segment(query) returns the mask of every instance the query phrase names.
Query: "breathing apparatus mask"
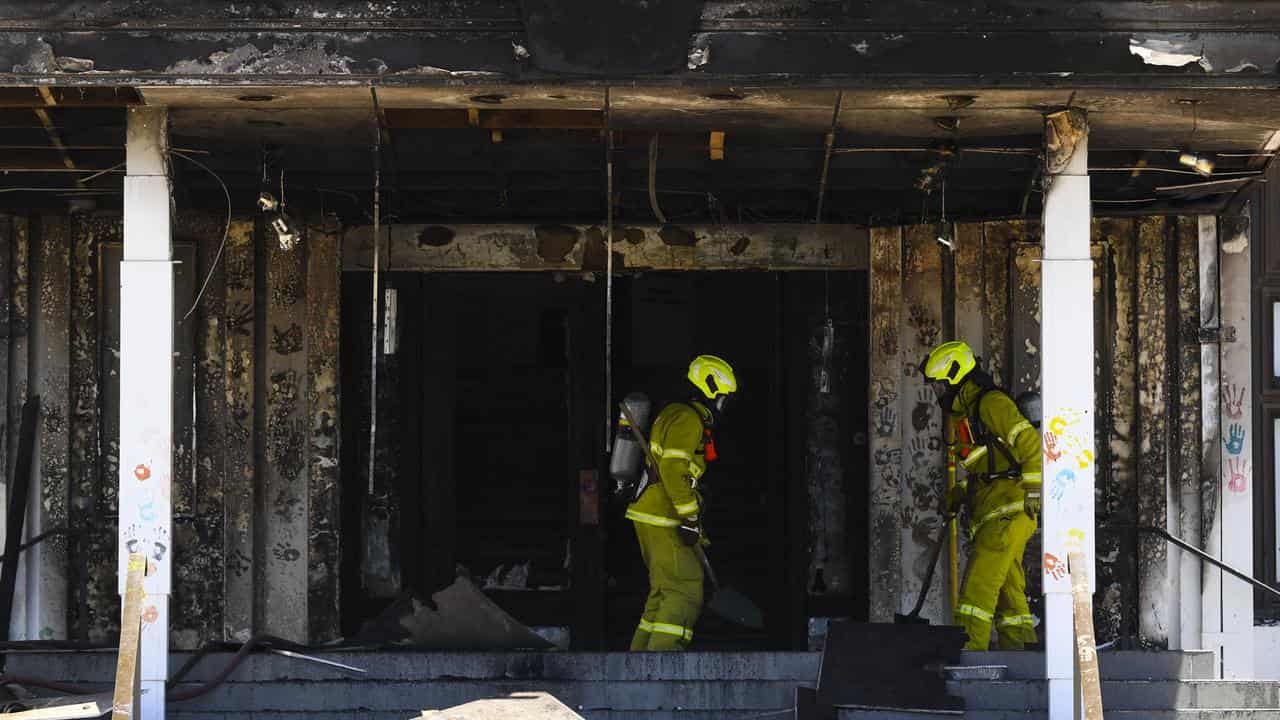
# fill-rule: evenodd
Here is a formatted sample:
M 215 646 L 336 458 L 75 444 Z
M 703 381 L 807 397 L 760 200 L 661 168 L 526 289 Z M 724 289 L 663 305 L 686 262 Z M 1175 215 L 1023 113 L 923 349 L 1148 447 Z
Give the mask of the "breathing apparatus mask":
M 952 412 L 954 402 L 960 387 L 959 385 L 951 385 L 949 382 L 941 380 L 929 380 L 928 385 L 933 392 L 941 409 L 945 413 Z

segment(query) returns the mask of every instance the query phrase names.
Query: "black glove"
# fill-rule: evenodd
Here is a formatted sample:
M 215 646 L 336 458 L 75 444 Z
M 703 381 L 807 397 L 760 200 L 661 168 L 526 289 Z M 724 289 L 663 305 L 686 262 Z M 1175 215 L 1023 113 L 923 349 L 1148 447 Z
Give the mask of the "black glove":
M 677 532 L 681 542 L 687 546 L 692 546 L 697 545 L 701 537 L 701 532 L 700 523 L 697 517 L 686 518 L 677 529 Z

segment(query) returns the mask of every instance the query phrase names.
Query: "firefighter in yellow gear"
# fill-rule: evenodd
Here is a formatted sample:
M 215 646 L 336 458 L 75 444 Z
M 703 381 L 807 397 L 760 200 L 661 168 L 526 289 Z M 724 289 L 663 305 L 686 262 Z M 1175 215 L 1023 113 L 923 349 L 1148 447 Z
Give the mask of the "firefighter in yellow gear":
M 965 473 L 964 481 L 956 484 L 946 498 L 948 512 L 967 509 L 971 536 L 971 552 L 955 618 L 968 634 L 967 650 L 987 650 L 994 623 L 1000 649 L 1020 649 L 1037 639 L 1025 592 L 1026 584 L 1023 561 L 1026 544 L 1035 531 L 1041 507 L 1042 477 L 1042 451 L 1040 434 L 1005 391 L 996 387 L 990 376 L 978 367 L 972 348 L 962 342 L 953 341 L 940 344 L 924 360 L 919 369 L 934 389 L 953 426 L 956 455 Z
M 646 470 L 649 483 L 628 507 L 626 517 L 633 522 L 649 581 L 649 593 L 630 647 L 634 651 L 659 651 L 682 650 L 690 643 L 703 600 L 703 570 L 694 546 L 705 542 L 700 523 L 701 497 L 696 488 L 709 460 L 715 460 L 710 432 L 730 396 L 737 391 L 737 380 L 729 364 L 716 356 L 700 355 L 691 362 L 687 377 L 697 390 L 692 400 L 668 404 L 655 419 L 650 431 L 650 454 L 659 467 Z

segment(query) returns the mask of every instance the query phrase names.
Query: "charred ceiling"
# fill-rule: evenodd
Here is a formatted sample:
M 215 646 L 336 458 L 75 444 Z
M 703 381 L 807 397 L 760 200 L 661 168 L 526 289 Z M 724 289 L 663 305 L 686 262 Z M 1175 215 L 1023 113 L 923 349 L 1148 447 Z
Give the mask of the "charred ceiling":
M 186 2 L 178 14 L 168 1 L 50 2 L 15 0 L 0 5 L 0 168 L 8 179 L 0 205 L 119 204 L 124 107 L 140 103 L 169 106 L 175 145 L 196 151 L 229 186 L 238 207 L 247 210 L 264 182 L 278 183 L 283 170 L 290 195 L 362 221 L 370 202 L 373 138 L 382 137 L 387 207 L 401 221 L 444 219 L 453 222 L 598 221 L 610 200 L 622 222 L 789 222 L 823 220 L 893 224 L 941 217 L 976 218 L 1037 215 L 1040 208 L 1039 154 L 1044 113 L 1070 104 L 1089 111 L 1095 212 L 1109 214 L 1213 211 L 1254 180 L 1279 145 L 1280 6 L 1267 1 L 1022 1 L 1018 2 L 758 0 L 732 2 L 441 0 L 429 2 Z M 180 163 L 179 203 L 216 206 L 222 199 L 215 180 L 191 163 Z M 614 131 L 615 194 L 604 197 L 606 131 Z M 1185 149 L 1213 165 L 1210 178 L 1179 159 Z

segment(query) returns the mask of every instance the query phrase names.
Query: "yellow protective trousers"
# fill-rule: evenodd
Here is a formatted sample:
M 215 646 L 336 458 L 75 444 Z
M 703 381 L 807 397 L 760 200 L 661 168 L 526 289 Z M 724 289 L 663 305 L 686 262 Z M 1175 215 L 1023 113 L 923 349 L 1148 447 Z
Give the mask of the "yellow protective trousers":
M 660 651 L 683 650 L 693 638 L 693 629 L 701 609 L 703 597 L 703 571 L 694 549 L 680 542 L 675 528 L 634 522 L 642 557 L 648 571 L 649 591 L 643 613 L 630 647 L 632 651 Z
M 968 634 L 967 650 L 988 650 L 993 623 L 996 628 L 999 648 L 1003 650 L 1021 650 L 1026 642 L 1035 642 L 1037 638 L 1025 593 L 1026 581 L 1022 563 L 1026 545 L 1036 528 L 1036 521 L 1021 511 L 989 520 L 979 528 L 975 537 L 955 620 Z

